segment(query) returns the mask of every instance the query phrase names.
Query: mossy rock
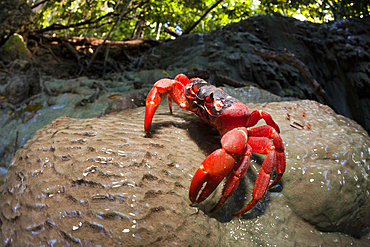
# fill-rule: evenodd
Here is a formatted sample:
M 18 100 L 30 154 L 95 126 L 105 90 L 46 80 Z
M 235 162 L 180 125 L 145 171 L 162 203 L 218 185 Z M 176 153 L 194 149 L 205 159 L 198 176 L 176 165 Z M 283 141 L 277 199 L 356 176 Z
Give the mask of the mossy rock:
M 9 63 L 17 59 L 24 60 L 30 60 L 31 56 L 31 54 L 26 45 L 24 41 L 22 36 L 18 34 L 13 34 L 0 49 L 0 59 L 5 63 Z

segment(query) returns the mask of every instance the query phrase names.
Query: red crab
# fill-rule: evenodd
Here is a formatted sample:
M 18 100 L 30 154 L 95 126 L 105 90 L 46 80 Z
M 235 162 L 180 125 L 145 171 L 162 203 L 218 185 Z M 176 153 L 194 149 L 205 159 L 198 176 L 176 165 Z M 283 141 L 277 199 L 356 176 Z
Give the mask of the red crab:
M 179 74 L 173 79 L 162 79 L 156 82 L 147 97 L 144 127 L 146 136 L 150 137 L 150 129 L 153 116 L 160 103 L 162 94 L 168 93 L 169 105 L 172 114 L 171 98 L 183 109 L 191 111 L 219 131 L 222 136 L 221 141 L 222 148 L 215 151 L 205 159 L 193 177 L 189 191 L 189 198 L 192 203 L 199 203 L 205 200 L 215 189 L 224 178 L 230 173 L 222 192 L 222 196 L 211 212 L 220 207 L 234 192 L 237 188 L 240 180 L 245 174 L 249 167 L 252 152 L 268 154 L 258 174 L 253 191 L 253 198 L 244 208 L 233 215 L 239 215 L 249 211 L 264 195 L 266 190 L 276 185 L 284 173 L 286 162 L 283 143 L 279 133 L 279 128 L 269 114 L 260 110 L 256 110 L 251 113 L 245 104 L 230 96 L 221 89 L 217 88 L 198 78 L 188 79 L 184 74 Z M 254 126 L 262 117 L 267 124 L 247 130 L 248 127 Z M 276 167 L 277 174 L 274 180 L 270 185 L 270 178 Z M 198 197 L 198 195 L 205 182 L 206 184 Z

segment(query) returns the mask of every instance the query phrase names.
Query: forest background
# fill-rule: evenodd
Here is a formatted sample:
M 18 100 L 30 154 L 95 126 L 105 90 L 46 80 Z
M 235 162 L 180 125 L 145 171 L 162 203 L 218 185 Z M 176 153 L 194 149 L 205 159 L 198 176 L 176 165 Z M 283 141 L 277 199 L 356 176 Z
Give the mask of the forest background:
M 27 1 L 35 15 L 33 30 L 38 33 L 55 36 L 72 36 L 91 37 L 114 40 L 121 40 L 129 38 L 137 38 L 148 37 L 159 40 L 165 40 L 177 35 L 181 35 L 193 32 L 208 32 L 224 26 L 232 22 L 236 22 L 256 14 L 279 15 L 289 16 L 313 22 L 320 23 L 343 18 L 360 17 L 369 16 L 370 2 L 366 0 L 262 0 L 181 0 L 165 0 L 161 1 L 149 0 L 111 0 L 107 1 L 101 0 L 31 0 Z

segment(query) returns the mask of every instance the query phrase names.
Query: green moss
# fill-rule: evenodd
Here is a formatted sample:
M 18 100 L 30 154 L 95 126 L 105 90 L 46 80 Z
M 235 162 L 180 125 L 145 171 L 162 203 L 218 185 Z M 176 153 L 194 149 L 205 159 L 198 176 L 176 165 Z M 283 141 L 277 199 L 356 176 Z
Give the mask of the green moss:
M 15 59 L 28 60 L 31 58 L 31 54 L 29 50 L 27 48 L 22 36 L 18 34 L 13 34 L 7 41 L 0 49 L 0 57 L 3 62 L 8 63 L 15 60 Z

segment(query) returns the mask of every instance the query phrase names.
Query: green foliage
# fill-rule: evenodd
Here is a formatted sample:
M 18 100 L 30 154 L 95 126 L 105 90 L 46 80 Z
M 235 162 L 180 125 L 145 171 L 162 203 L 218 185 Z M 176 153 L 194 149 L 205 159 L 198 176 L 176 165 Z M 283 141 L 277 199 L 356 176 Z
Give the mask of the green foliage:
M 342 18 L 361 17 L 368 16 L 370 9 L 370 1 L 366 0 L 288 0 L 261 0 L 261 9 L 267 14 L 276 14 L 288 16 L 293 16 L 297 17 L 298 15 L 304 17 L 308 20 L 314 22 L 324 22 L 328 21 Z
M 125 11 L 115 34 L 115 39 L 121 39 L 135 37 L 148 37 L 166 39 L 172 37 L 163 30 L 167 27 L 172 27 L 180 34 L 195 23 L 218 0 L 163 0 L 159 1 L 153 0 L 107 0 L 29 0 L 29 5 L 34 6 L 39 2 L 45 2 L 33 10 L 38 11 L 34 26 L 34 30 L 43 30 L 47 35 L 68 36 L 82 36 L 102 38 L 106 36 L 125 8 L 131 2 L 129 7 Z M 304 17 L 309 21 L 321 22 L 338 18 L 361 17 L 369 15 L 370 5 L 369 0 L 259 0 L 224 0 L 208 14 L 192 32 L 208 32 L 256 14 L 266 14 Z

